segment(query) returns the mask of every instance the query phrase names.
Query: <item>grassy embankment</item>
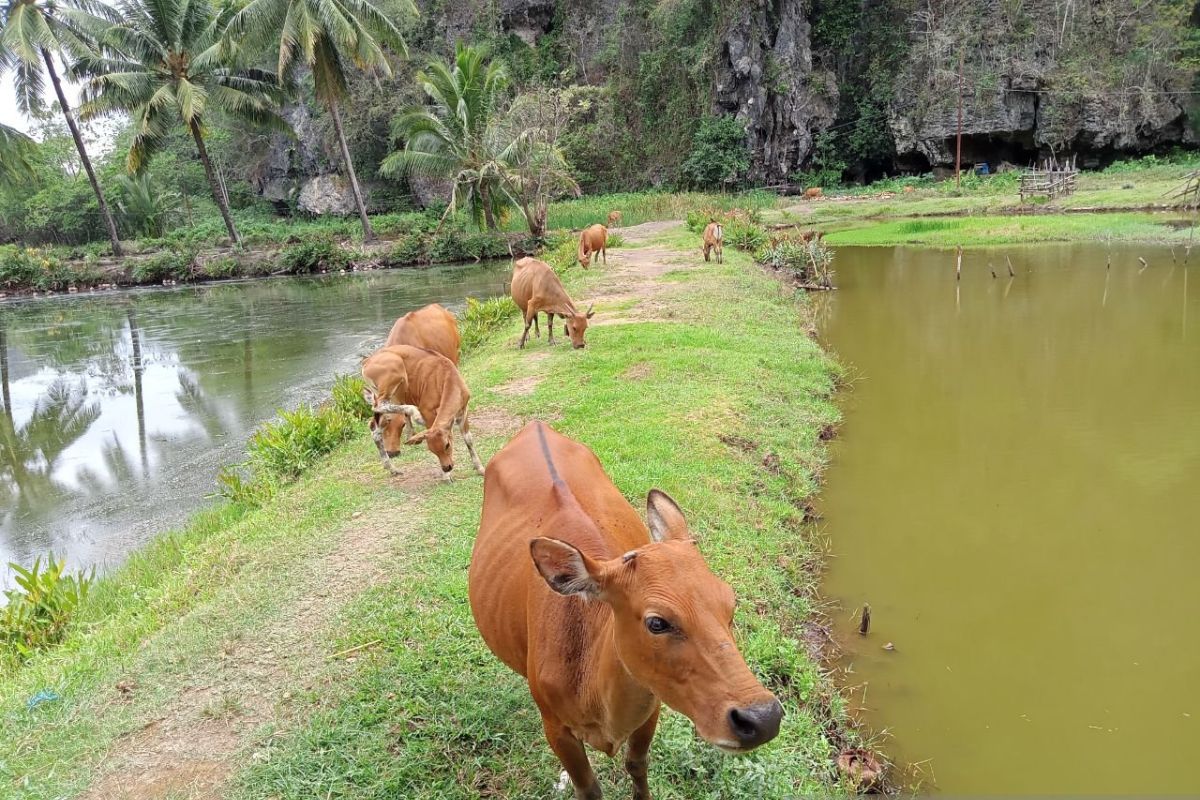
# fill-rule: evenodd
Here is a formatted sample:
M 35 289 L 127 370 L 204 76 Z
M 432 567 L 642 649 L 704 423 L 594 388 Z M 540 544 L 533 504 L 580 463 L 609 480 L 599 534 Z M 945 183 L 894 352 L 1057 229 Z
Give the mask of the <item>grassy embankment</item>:
M 1180 225 L 1194 216 L 1174 207 L 1180 202 L 1174 197 L 1192 171 L 1200 167 L 1200 160 L 1164 164 L 1148 159 L 1118 163 L 1101 172 L 1081 172 L 1077 193 L 1048 202 L 1019 202 L 1016 172 L 984 178 L 965 176 L 962 191 L 956 191 L 953 180 L 938 182 L 917 178 L 888 180 L 852 190 L 834 191 L 825 200 L 784 202 L 776 212 L 767 214 L 767 223 L 789 223 L 827 231 L 827 240 L 834 245 L 875 245 L 922 244 L 935 246 L 978 246 L 1061 241 L 1146 241 L 1187 246 L 1193 237 L 1190 227 Z
M 7 293 L 78 291 L 98 287 L 194 282 L 285 274 L 298 275 L 346 270 L 402 267 L 508 257 L 510 244 L 526 247 L 524 220 L 517 214 L 509 215 L 502 233 L 483 232 L 462 216 L 443 221 L 437 212 L 383 213 L 372 218 L 378 240 L 364 244 L 360 225 L 356 218 L 283 219 L 236 214 L 245 245 L 240 249 L 229 246 L 220 218 L 207 219 L 174 230 L 164 237 L 125 243 L 129 255 L 122 259 L 108 257 L 107 242 L 77 247 L 34 247 L 0 244 L 0 297 Z M 749 192 L 744 194 L 664 193 L 651 192 L 608 195 L 551 204 L 547 219 L 549 230 L 570 230 L 605 221 L 610 210 L 621 209 L 625 225 L 684 217 L 689 209 L 747 207 L 770 208 L 777 200 L 771 193 Z
M 155 752 L 155 739 L 181 729 L 187 755 L 224 740 L 228 793 L 236 798 L 391 797 L 422 798 L 547 798 L 558 772 L 523 682 L 492 658 L 474 630 L 466 600 L 466 570 L 481 503 L 482 480 L 468 473 L 445 485 L 424 448 L 404 448 L 401 479 L 386 477 L 365 430 L 295 484 L 280 490 L 260 508 L 227 505 L 201 514 L 188 529 L 161 538 L 98 586 L 68 641 L 0 682 L 0 788 L 21 798 L 70 796 L 104 769 L 119 771 L 133 758 L 124 751 Z M 786 797 L 829 791 L 834 780 L 828 716 L 841 717 L 840 705 L 803 644 L 818 556 L 802 511 L 823 466 L 822 430 L 835 423 L 835 368 L 811 339 L 805 302 L 752 266 L 747 255 L 729 251 L 725 266 L 697 264 L 693 236 L 679 229 L 628 253 L 654 260 L 684 251 L 679 268 L 648 279 L 652 300 L 628 294 L 628 278 L 572 269 L 567 280 L 577 298 L 600 297 L 598 321 L 583 352 L 535 339 L 524 353 L 514 348 L 520 322 L 511 317 L 464 362 L 482 454 L 492 456 L 520 422 L 539 417 L 593 448 L 618 486 L 637 507 L 655 485 L 673 494 L 688 513 L 710 565 L 739 591 L 738 628 L 743 651 L 789 709 L 781 738 L 751 758 L 726 758 L 696 739 L 686 718 L 667 713 L 653 748 L 650 776 L 657 798 Z M 620 797 L 629 790 L 617 762 L 595 757 L 605 789 Z M 63 699 L 27 710 L 26 699 L 46 687 Z

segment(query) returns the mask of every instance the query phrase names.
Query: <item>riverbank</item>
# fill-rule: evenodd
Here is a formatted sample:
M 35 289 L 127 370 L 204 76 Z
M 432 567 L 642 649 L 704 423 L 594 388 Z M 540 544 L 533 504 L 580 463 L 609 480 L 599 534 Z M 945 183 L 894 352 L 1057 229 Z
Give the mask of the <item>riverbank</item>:
M 426 451 L 405 447 L 399 477 L 386 476 L 365 430 L 309 474 L 256 509 L 229 504 L 200 515 L 187 530 L 163 537 L 98 586 L 65 646 L 39 656 L 0 685 L 0 778 L 24 797 L 90 796 L 309 797 L 319 796 L 546 797 L 558 773 L 524 683 L 491 657 L 475 632 L 466 603 L 465 571 L 479 513 L 482 481 L 466 473 L 445 485 Z M 696 739 L 686 718 L 665 714 L 649 770 L 656 797 L 785 797 L 833 790 L 844 715 L 840 701 L 806 645 L 820 554 L 804 516 L 826 458 L 823 442 L 839 417 L 832 400 L 838 370 L 813 341 L 809 305 L 730 248 L 724 266 L 700 262 L 694 236 L 672 222 L 622 230 L 628 247 L 609 251 L 609 267 L 571 271 L 567 281 L 576 300 L 596 303 L 597 316 L 583 352 L 535 338 L 524 352 L 514 348 L 521 323 L 513 318 L 465 360 L 463 370 L 473 392 L 472 426 L 485 459 L 526 421 L 541 418 L 593 448 L 618 486 L 637 504 L 654 485 L 672 493 L 687 511 L 709 562 L 739 592 L 738 626 L 743 652 L 789 709 L 781 739 L 750 758 L 726 758 Z M 628 791 L 619 763 L 596 757 L 602 782 L 617 795 Z M 29 709 L 26 701 L 44 688 L 61 698 Z

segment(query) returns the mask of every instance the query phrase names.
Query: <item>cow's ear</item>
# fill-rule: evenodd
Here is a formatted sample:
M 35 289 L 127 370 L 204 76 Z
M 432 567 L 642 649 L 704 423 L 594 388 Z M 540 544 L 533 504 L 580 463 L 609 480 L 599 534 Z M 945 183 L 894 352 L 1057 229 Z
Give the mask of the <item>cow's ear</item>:
M 586 318 L 590 319 L 595 315 L 594 307 L 594 303 L 588 306 L 586 314 Z
M 650 534 L 653 541 L 661 542 L 673 539 L 684 540 L 692 538 L 682 511 L 674 500 L 670 496 L 658 489 L 651 489 L 647 499 L 647 517 Z
M 406 441 L 406 444 L 411 445 L 419 444 L 425 440 L 428 435 L 429 431 L 428 429 L 415 434 Z
M 539 537 L 530 541 L 530 553 L 536 568 L 552 590 L 563 595 L 581 594 L 590 598 L 598 596 L 600 592 L 600 586 L 597 579 L 598 565 L 572 545 L 557 539 Z

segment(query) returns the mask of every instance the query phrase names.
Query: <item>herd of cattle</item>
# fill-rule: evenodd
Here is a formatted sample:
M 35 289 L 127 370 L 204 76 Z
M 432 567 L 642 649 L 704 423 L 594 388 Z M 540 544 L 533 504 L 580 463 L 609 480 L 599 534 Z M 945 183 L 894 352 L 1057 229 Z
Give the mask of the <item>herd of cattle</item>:
M 541 715 L 545 734 L 580 800 L 602 797 L 583 745 L 613 756 L 625 747 L 624 764 L 633 782 L 635 800 L 648 800 L 647 757 L 662 702 L 691 719 L 701 737 L 726 752 L 745 753 L 777 736 L 783 714 L 781 703 L 754 676 L 733 641 L 734 591 L 708 569 L 678 504 L 660 489 L 649 490 L 645 522 L 611 481 L 593 451 L 538 421 L 530 422 L 493 457 L 485 469 L 475 449 L 467 417 L 469 391 L 457 367 L 460 339 L 454 316 L 436 303 L 401 317 L 392 328 L 385 347 L 364 360 L 365 398 L 374 412 L 369 426 L 386 469 L 402 443 L 427 443 L 448 478 L 453 468 L 452 429 L 458 426 L 477 472 L 484 475 L 482 515 L 468 573 L 469 601 L 476 624 L 491 652 L 526 680 Z M 530 328 L 544 312 L 551 338 L 554 315 L 561 317 L 573 346 L 580 349 L 592 310 L 579 312 L 552 268 L 535 258 L 514 261 L 511 293 L 526 321 L 519 345 L 524 348 Z M 597 255 L 605 259 L 606 227 L 596 224 L 581 234 L 578 261 L 586 268 Z M 704 231 L 704 256 L 714 249 L 720 261 L 722 229 L 715 223 Z

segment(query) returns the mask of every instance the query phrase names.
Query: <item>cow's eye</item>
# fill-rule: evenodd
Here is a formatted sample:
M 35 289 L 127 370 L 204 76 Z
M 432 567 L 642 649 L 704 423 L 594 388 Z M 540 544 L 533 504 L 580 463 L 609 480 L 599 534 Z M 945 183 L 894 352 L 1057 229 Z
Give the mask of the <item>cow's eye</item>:
M 671 624 L 663 618 L 656 616 L 648 616 L 645 621 L 647 629 L 653 634 L 658 635 L 667 633 L 672 630 Z

